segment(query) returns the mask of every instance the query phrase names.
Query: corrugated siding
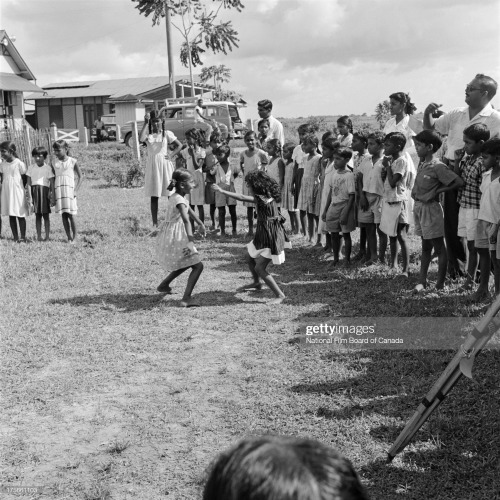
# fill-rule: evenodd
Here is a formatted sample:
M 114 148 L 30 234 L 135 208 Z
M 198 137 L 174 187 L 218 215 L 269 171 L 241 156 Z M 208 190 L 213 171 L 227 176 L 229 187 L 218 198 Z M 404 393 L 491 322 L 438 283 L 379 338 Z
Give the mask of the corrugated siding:
M 36 110 L 38 129 L 47 128 L 50 126 L 49 110 L 49 106 L 45 106 L 41 107 L 37 105 Z
M 64 127 L 62 128 L 77 128 L 77 123 L 76 118 L 75 107 L 70 105 L 64 105 L 63 107 L 62 105 L 63 111 L 63 121 Z
M 75 106 L 76 114 L 76 126 L 79 130 L 83 130 L 84 124 L 84 122 L 83 105 L 80 104 Z
M 121 126 L 129 121 L 133 121 L 137 120 L 135 108 L 137 103 L 116 103 L 115 109 L 116 123 Z M 143 111 L 141 119 L 142 120 L 144 116 L 144 112 Z

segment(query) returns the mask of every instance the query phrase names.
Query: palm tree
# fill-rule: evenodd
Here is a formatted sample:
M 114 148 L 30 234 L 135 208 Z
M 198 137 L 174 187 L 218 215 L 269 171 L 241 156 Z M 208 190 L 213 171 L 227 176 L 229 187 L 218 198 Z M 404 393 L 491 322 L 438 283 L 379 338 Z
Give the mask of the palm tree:
M 213 65 L 202 69 L 200 75 L 200 79 L 202 82 L 206 82 L 212 78 L 213 78 L 214 82 L 214 86 L 219 92 L 223 82 L 229 82 L 231 77 L 231 69 L 222 64 L 218 66 Z

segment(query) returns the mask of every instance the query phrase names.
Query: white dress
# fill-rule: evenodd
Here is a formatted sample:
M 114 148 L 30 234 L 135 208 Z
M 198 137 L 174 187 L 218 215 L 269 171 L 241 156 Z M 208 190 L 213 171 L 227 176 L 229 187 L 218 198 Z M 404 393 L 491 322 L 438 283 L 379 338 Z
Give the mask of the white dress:
M 20 160 L 16 158 L 11 162 L 2 161 L 0 164 L 0 171 L 3 175 L 1 194 L 1 215 L 8 216 L 25 217 L 29 215 L 25 191 L 21 175 L 27 174 L 27 166 Z
M 75 186 L 74 175 L 74 167 L 77 162 L 75 158 L 68 156 L 65 161 L 58 160 L 54 163 L 55 181 L 56 213 L 68 213 L 72 215 L 77 215 L 77 202 L 74 190 Z
M 186 162 L 186 168 L 192 175 L 195 182 L 195 186 L 190 195 L 186 197 L 190 202 L 191 205 L 196 206 L 205 205 L 205 180 L 202 168 L 195 168 L 191 154 L 189 152 L 189 148 L 185 148 L 180 153 Z M 194 156 L 197 162 L 198 160 L 206 158 L 206 150 L 198 146 L 194 150 Z
M 144 192 L 146 197 L 160 197 L 169 195 L 167 188 L 170 183 L 174 167 L 173 162 L 165 158 L 169 152 L 168 145 L 172 142 L 176 140 L 176 136 L 170 131 L 165 131 L 165 135 L 163 138 L 161 133 L 149 135 L 146 140 L 147 150 L 147 155 L 145 173 L 145 179 Z

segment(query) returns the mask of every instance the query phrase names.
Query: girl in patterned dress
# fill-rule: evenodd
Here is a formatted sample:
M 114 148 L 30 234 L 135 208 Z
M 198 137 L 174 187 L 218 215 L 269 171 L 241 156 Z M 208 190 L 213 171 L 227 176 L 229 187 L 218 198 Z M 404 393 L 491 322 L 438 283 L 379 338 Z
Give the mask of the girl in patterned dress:
M 56 213 L 61 213 L 63 224 L 69 243 L 73 243 L 77 236 L 76 218 L 77 210 L 77 205 L 76 194 L 82 182 L 82 174 L 75 158 L 68 156 L 69 146 L 65 140 L 59 140 L 53 143 L 54 153 L 57 159 L 54 164 L 55 184 Z M 77 182 L 75 186 L 75 173 L 77 177 Z
M 283 158 L 285 165 L 284 181 L 283 182 L 282 195 L 281 204 L 282 208 L 287 210 L 290 218 L 291 228 L 293 234 L 298 234 L 299 230 L 299 223 L 298 212 L 295 207 L 295 198 L 293 194 L 293 186 L 295 170 L 295 163 L 292 156 L 295 146 L 295 144 L 291 142 L 286 142 L 283 148 Z
M 254 131 L 248 131 L 243 137 L 248 149 L 240 154 L 240 165 L 244 180 L 243 185 L 242 194 L 248 197 L 252 197 L 253 193 L 250 186 L 245 181 L 246 175 L 255 170 L 266 170 L 268 161 L 267 154 L 258 148 L 256 135 Z M 248 201 L 243 203 L 247 208 L 248 230 L 247 236 L 254 236 L 253 227 L 254 205 L 253 201 L 249 202 Z
M 258 290 L 262 288 L 261 279 L 266 283 L 276 296 L 270 303 L 278 304 L 283 302 L 286 297 L 273 278 L 266 269 L 270 262 L 274 264 L 282 264 L 285 260 L 284 248 L 291 248 L 283 226 L 284 218 L 279 212 L 277 204 L 281 199 L 281 193 L 278 183 L 263 171 L 256 170 L 246 175 L 245 180 L 252 192 L 253 196 L 234 193 L 223 190 L 218 186 L 214 184 L 213 189 L 237 200 L 255 204 L 257 213 L 257 226 L 254 238 L 247 246 L 248 253 L 247 262 L 253 278 L 253 282 L 238 289 L 237 291 Z
M 205 187 L 203 170 L 203 166 L 206 156 L 206 152 L 202 145 L 204 142 L 204 137 L 199 129 L 193 128 L 186 131 L 185 135 L 186 139 L 187 147 L 181 151 L 181 155 L 186 162 L 186 168 L 191 174 L 195 183 L 194 187 L 191 191 L 188 198 L 190 202 L 190 208 L 194 211 L 195 205 L 198 209 L 199 217 L 203 224 L 204 221 Z
M 150 202 L 153 230 L 151 235 L 156 234 L 158 223 L 157 217 L 158 211 L 159 198 L 169 196 L 168 188 L 174 168 L 173 159 L 181 149 L 181 144 L 172 132 L 165 130 L 165 119 L 163 110 L 158 111 L 154 110 L 145 114 L 144 125 L 140 135 L 140 143 L 145 142 L 147 147 L 144 187 L 145 196 L 150 197 Z M 171 151 L 168 146 L 175 145 L 175 150 Z
M 53 196 L 54 192 L 54 174 L 51 167 L 46 162 L 48 152 L 44 146 L 33 148 L 32 153 L 35 163 L 30 165 L 27 172 L 28 180 L 28 187 L 31 191 L 33 203 L 33 207 L 36 218 L 36 228 L 38 241 L 42 241 L 42 237 L 41 233 L 42 227 L 42 218 L 45 226 L 45 241 L 49 241 L 50 231 L 50 221 L 49 214 L 52 212 L 50 206 L 54 204 Z
M 308 242 L 313 243 L 319 219 L 319 207 L 316 202 L 319 190 L 321 169 L 320 164 L 320 160 L 321 156 L 318 152 L 318 139 L 313 133 L 304 137 L 302 143 L 303 150 L 307 155 L 303 162 L 303 168 L 304 172 L 298 200 L 297 207 L 300 211 L 301 224 L 305 226 L 306 216 L 307 218 Z
M 175 192 L 169 197 L 166 218 L 159 231 L 156 248 L 158 261 L 163 268 L 171 273 L 161 282 L 157 289 L 160 293 L 171 294 L 172 290 L 170 285 L 172 281 L 190 268 L 193 269 L 188 279 L 185 291 L 180 303 L 181 307 L 194 307 L 199 305 L 191 296 L 194 288 L 203 270 L 203 265 L 194 244 L 194 239 L 190 217 L 199 225 L 199 232 L 205 236 L 205 228 L 202 222 L 190 207 L 186 197 L 195 187 L 195 182 L 190 172 L 183 168 L 173 171 L 171 184 L 167 188 L 172 191 L 175 187 Z
M 0 164 L 0 181 L 2 185 L 1 194 L 1 215 L 9 216 L 9 221 L 13 237 L 16 242 L 24 242 L 26 238 L 26 218 L 29 214 L 28 206 L 31 204 L 31 195 L 29 192 L 27 200 L 24 188 L 23 177 L 27 173 L 27 169 L 24 163 L 17 158 L 17 152 L 15 144 L 9 141 L 0 143 L 0 153 L 3 161 Z M 19 222 L 20 238 L 17 227 Z
M 346 147 L 351 148 L 352 144 L 353 136 L 353 127 L 352 120 L 346 115 L 340 117 L 337 121 L 337 129 L 339 133 L 336 139 L 340 142 L 340 147 Z M 351 159 L 347 165 L 347 168 L 353 172 L 353 159 Z
M 269 157 L 269 163 L 267 167 L 267 171 L 268 175 L 278 182 L 281 191 L 282 191 L 284 182 L 285 164 L 282 158 L 282 150 L 280 141 L 277 139 L 270 139 L 266 144 L 266 151 Z M 281 207 L 280 203 L 277 203 L 278 207 Z

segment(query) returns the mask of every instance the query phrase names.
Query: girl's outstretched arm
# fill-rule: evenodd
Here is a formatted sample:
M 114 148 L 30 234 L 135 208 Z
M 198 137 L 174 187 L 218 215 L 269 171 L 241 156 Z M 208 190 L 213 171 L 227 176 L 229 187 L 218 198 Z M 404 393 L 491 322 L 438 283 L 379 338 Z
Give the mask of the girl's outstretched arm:
M 217 184 L 213 184 L 212 186 L 212 190 L 217 191 L 231 198 L 241 201 L 253 203 L 255 201 L 253 197 L 237 193 L 235 193 L 221 189 Z
M 182 145 L 178 139 L 175 139 L 172 143 L 175 147 L 176 148 L 167 154 L 167 159 L 168 159 L 172 160 L 181 150 L 182 149 Z
M 139 142 L 141 142 L 141 143 L 145 141 L 147 137 L 149 129 L 149 122 L 150 116 L 148 112 L 145 116 L 144 121 L 143 127 L 139 135 Z
M 187 212 L 190 218 L 196 222 L 197 225 L 198 223 L 199 229 L 198 227 L 200 234 L 205 235 L 206 234 L 206 230 L 204 225 L 202 221 L 198 218 L 193 210 L 189 207 L 187 207 Z
M 76 194 L 83 180 L 83 176 L 77 162 L 75 162 L 74 167 L 74 171 L 75 173 L 78 178 L 77 183 L 74 190 Z

